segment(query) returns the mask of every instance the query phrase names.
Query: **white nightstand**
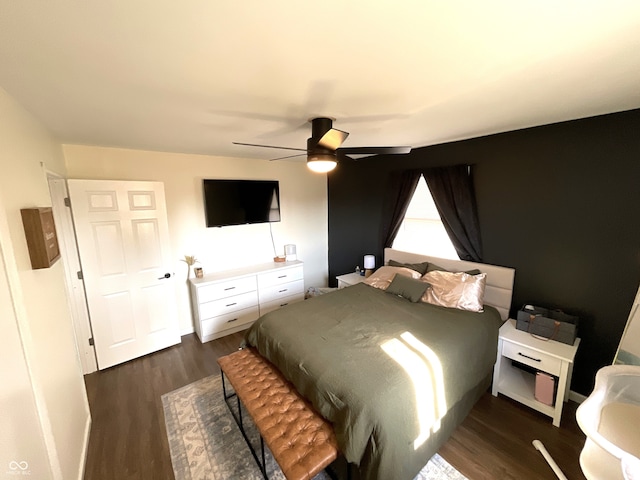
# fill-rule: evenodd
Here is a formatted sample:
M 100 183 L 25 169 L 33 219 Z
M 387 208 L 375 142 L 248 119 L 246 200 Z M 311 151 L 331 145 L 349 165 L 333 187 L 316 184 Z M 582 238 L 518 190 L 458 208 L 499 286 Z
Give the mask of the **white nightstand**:
M 537 410 L 553 418 L 553 425 L 559 428 L 563 405 L 568 399 L 574 359 L 581 338 L 576 338 L 573 346 L 552 340 L 546 341 L 534 338 L 531 334 L 515 329 L 515 320 L 509 318 L 500 329 L 497 359 L 494 369 L 492 392 L 495 397 L 501 393 L 521 403 Z M 550 406 L 536 400 L 534 396 L 535 380 L 535 375 L 513 366 L 511 359 L 540 371 L 553 375 L 558 378 L 555 404 Z
M 365 280 L 365 276 L 363 276 L 357 273 L 353 272 L 353 273 L 346 274 L 338 276 L 336 278 L 338 282 L 338 288 L 343 288 L 349 286 L 354 285 L 361 282 Z

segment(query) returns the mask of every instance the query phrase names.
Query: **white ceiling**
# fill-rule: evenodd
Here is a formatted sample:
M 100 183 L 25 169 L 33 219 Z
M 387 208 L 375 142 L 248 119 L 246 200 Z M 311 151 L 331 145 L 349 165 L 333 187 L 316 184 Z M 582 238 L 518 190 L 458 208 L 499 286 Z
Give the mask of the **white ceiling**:
M 640 1 L 592 0 L 379 1 L 369 0 L 325 0 L 313 3 L 302 0 L 172 0 L 0 0 L 0 86 L 45 124 L 61 142 L 255 158 L 273 158 L 274 150 L 234 146 L 231 141 L 303 147 L 310 134 L 309 118 L 322 115 L 336 118 L 335 127 L 352 133 L 343 146 L 396 145 L 421 146 L 640 107 Z

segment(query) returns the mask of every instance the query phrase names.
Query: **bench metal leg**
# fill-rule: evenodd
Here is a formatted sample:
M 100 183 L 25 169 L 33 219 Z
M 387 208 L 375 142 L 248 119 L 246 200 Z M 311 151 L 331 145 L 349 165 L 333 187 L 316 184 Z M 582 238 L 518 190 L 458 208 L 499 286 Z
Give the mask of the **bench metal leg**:
M 223 395 L 226 401 L 228 397 L 227 398 L 225 379 L 224 374 L 221 370 L 221 376 L 223 392 Z
M 244 439 L 265 480 L 268 480 L 268 476 L 266 470 L 264 443 L 262 436 L 260 434 L 262 463 L 260 460 L 243 426 L 242 411 L 242 405 L 240 400 L 236 393 L 227 394 L 226 390 L 224 372 L 221 371 L 223 391 L 223 396 L 231 414 L 239 428 Z M 236 396 L 238 413 L 236 416 L 236 414 L 231 406 L 230 400 Z
M 346 460 L 343 455 L 331 464 L 327 466 L 324 470 L 332 480 L 351 480 L 353 471 L 354 465 Z M 343 462 L 341 461 L 344 460 L 344 472 L 339 474 L 342 470 L 339 464 Z

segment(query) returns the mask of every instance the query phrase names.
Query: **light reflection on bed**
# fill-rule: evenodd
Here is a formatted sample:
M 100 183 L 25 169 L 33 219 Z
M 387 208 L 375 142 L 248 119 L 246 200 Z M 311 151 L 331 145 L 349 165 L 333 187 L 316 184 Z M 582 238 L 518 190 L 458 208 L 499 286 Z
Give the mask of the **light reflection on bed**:
M 381 348 L 403 368 L 410 377 L 414 387 L 416 398 L 415 402 L 419 424 L 419 436 L 413 441 L 415 451 L 430 437 L 431 433 L 440 430 L 441 422 L 447 410 L 442 369 L 440 362 L 436 354 L 426 345 L 410 333 L 405 331 L 400 337 L 404 342 L 398 339 L 392 339 L 382 344 Z

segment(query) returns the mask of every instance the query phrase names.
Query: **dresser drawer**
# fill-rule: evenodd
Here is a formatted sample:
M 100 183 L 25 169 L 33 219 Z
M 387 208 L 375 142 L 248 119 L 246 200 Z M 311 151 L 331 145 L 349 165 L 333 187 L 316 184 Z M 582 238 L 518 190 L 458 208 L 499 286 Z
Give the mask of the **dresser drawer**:
M 197 286 L 197 295 L 199 303 L 203 303 L 234 295 L 237 295 L 256 290 L 256 276 L 248 276 L 201 286 Z
M 202 333 L 201 338 L 205 338 L 210 335 L 254 321 L 259 318 L 259 311 L 257 306 L 244 309 L 208 319 L 202 322 L 201 327 Z
M 516 361 L 527 365 L 539 370 L 558 376 L 560 375 L 561 367 L 561 360 L 542 352 L 523 346 L 504 341 L 502 355 Z
M 298 302 L 304 300 L 304 294 L 302 293 L 288 296 L 276 300 L 264 303 L 260 303 L 260 315 L 263 315 L 269 312 L 280 308 L 290 304 Z
M 248 308 L 253 306 L 257 306 L 258 302 L 257 294 L 256 290 L 239 295 L 235 295 L 201 304 L 199 306 L 200 319 L 203 320 Z
M 296 281 L 282 284 L 264 288 L 259 290 L 259 300 L 261 304 L 264 303 L 275 301 L 282 298 L 297 294 L 304 294 L 304 280 L 298 280 Z
M 303 279 L 303 267 L 302 265 L 284 269 L 277 269 L 273 271 L 259 274 L 258 277 L 258 288 L 262 290 L 262 289 L 281 284 Z

